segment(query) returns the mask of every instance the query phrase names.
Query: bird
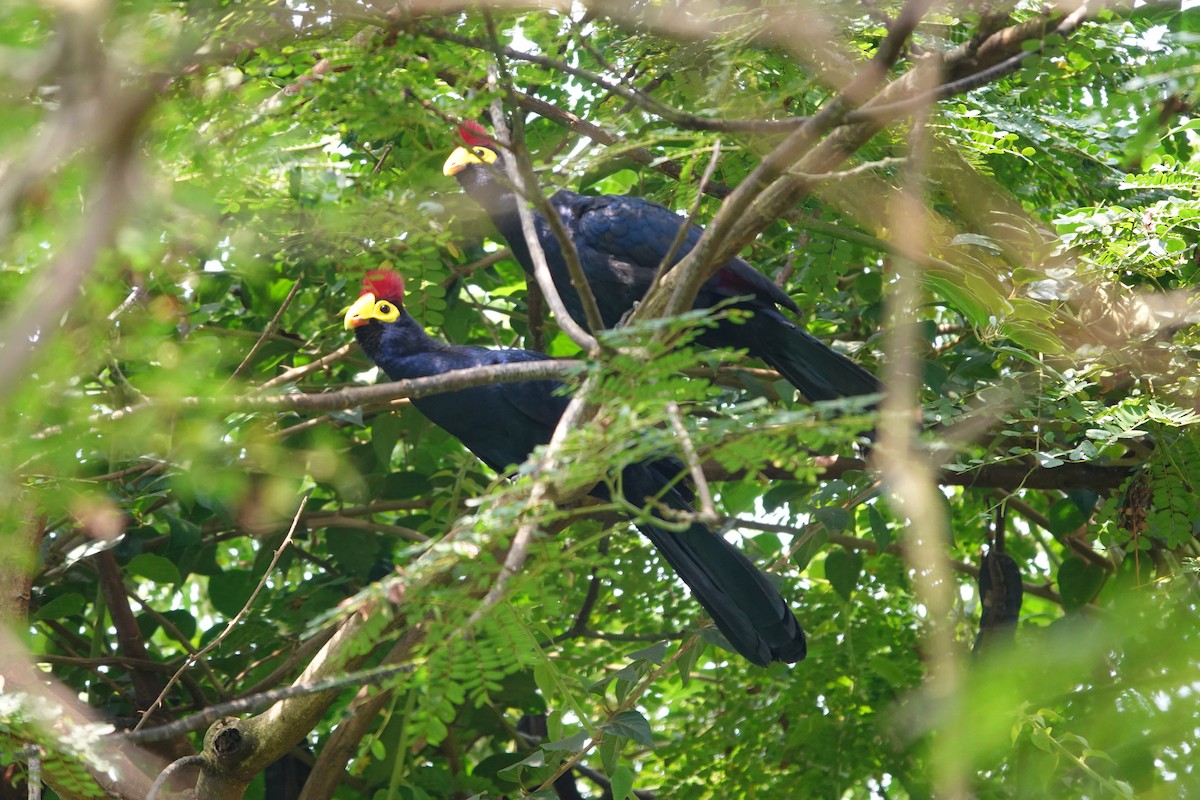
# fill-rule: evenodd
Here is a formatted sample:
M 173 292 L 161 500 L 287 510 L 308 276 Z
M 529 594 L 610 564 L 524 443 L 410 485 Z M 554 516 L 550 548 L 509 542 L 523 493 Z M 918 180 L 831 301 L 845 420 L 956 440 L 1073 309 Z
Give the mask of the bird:
M 770 365 L 811 402 L 878 394 L 882 386 L 872 373 L 786 318 L 780 307 L 800 315 L 801 309 L 780 287 L 741 258 L 732 258 L 701 286 L 693 307 L 699 309 L 730 306 L 753 313 L 742 324 L 723 317 L 697 337 L 698 343 L 706 347 L 743 349 Z M 704 231 L 665 207 L 634 195 L 585 195 L 562 189 L 548 198 L 572 240 L 606 329 L 615 327 L 648 292 L 681 229 L 687 226 L 671 266 L 691 252 Z M 455 178 L 466 194 L 484 209 L 526 273 L 534 276 L 533 262 L 518 217 L 518 197 L 502 174 L 504 159 L 482 125 L 468 120 L 457 129 L 463 144 L 452 151 L 444 163 L 443 175 Z M 570 316 L 584 328 L 588 327 L 583 305 L 573 284 L 559 243 L 544 215 L 534 212 L 534 226 L 556 288 Z
M 639 517 L 634 524 L 656 548 L 712 619 L 733 650 L 756 665 L 765 666 L 774 661 L 796 663 L 807 656 L 805 632 L 777 588 L 749 559 L 717 532 L 697 521 L 678 531 Z M 549 379 L 486 385 L 411 399 L 417 410 L 464 445 L 485 464 L 500 474 L 525 461 L 536 447 L 548 443 L 571 398 L 560 382 Z M 543 353 L 521 349 L 500 349 L 450 344 L 430 336 L 404 308 L 404 282 L 398 273 L 389 269 L 368 270 L 359 296 L 343 315 L 344 328 L 352 331 L 365 354 L 392 380 L 427 377 L 480 366 L 537 361 L 551 358 Z M 688 490 L 679 482 L 682 466 L 671 458 L 638 461 L 621 468 L 618 484 L 626 501 L 641 509 L 651 498 L 676 511 L 691 512 Z M 604 481 L 590 491 L 601 500 L 611 499 Z

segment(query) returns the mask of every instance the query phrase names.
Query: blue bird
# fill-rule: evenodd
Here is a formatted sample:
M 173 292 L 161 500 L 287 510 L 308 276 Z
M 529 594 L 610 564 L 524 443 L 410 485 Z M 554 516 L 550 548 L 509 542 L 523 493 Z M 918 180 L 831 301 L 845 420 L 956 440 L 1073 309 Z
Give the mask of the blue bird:
M 724 538 L 698 522 L 679 532 L 640 519 L 634 524 L 650 540 L 712 618 L 732 648 L 753 663 L 764 666 L 773 661 L 796 662 L 806 657 L 806 636 L 785 600 L 762 572 Z M 546 380 L 487 385 L 413 399 L 412 404 L 432 422 L 451 434 L 492 469 L 501 472 L 525 461 L 536 447 L 548 443 L 569 401 L 558 381 Z M 391 270 L 373 270 L 366 275 L 361 294 L 344 316 L 344 327 L 352 329 L 365 354 L 393 380 L 426 377 L 479 366 L 549 359 L 542 353 L 519 349 L 493 349 L 449 344 L 430 337 L 403 308 L 403 281 Z M 619 483 L 626 501 L 641 508 L 653 497 L 673 510 L 690 512 L 689 496 L 677 482 L 681 466 L 669 459 L 635 462 L 622 469 Z M 601 483 L 592 489 L 592 495 L 607 501 L 607 487 Z
M 681 228 L 687 226 L 681 245 L 671 263 L 672 267 L 695 247 L 703 230 L 665 207 L 638 197 L 613 195 L 591 196 L 561 190 L 548 199 L 570 235 L 605 326 L 612 329 L 646 295 Z M 880 393 L 880 382 L 867 370 L 790 321 L 780 312 L 780 306 L 798 314 L 801 310 L 785 292 L 741 258 L 733 258 L 702 286 L 693 307 L 699 309 L 730 305 L 753 313 L 742 325 L 723 318 L 696 339 L 705 347 L 744 349 L 776 370 L 812 402 Z M 465 145 L 454 150 L 443 165 L 443 174 L 454 177 L 466 193 L 484 209 L 526 273 L 533 276 L 533 265 L 517 213 L 517 197 L 502 176 L 503 159 L 482 127 L 470 121 L 458 130 Z M 571 317 L 586 329 L 587 320 L 558 241 L 545 217 L 535 211 L 534 222 L 538 241 L 545 253 L 553 281 Z

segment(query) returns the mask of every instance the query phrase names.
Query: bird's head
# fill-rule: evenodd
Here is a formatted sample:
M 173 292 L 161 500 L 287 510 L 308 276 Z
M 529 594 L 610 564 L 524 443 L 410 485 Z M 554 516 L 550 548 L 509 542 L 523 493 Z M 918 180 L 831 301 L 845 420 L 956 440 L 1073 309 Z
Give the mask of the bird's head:
M 368 271 L 363 281 L 361 293 L 359 297 L 346 312 L 344 318 L 344 327 L 348 329 L 357 328 L 368 324 L 373 321 L 385 323 L 396 321 L 403 312 L 404 283 L 399 274 L 389 269 L 376 269 Z
M 473 166 L 498 163 L 500 158 L 495 142 L 484 127 L 478 123 L 468 120 L 458 127 L 458 134 L 463 143 L 453 151 L 444 163 L 443 174 L 448 177 L 456 176 Z

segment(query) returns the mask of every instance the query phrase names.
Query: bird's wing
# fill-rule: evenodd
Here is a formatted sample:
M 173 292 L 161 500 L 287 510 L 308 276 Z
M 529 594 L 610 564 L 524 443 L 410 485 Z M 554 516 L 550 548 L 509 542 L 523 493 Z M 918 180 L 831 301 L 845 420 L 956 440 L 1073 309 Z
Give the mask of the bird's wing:
M 564 191 L 553 196 L 552 202 L 565 224 L 574 234 L 574 240 L 582 258 L 586 258 L 585 250 L 590 250 L 603 258 L 635 265 L 643 274 L 639 275 L 643 294 L 669 252 L 681 226 L 687 226 L 684 238 L 672 260 L 672 266 L 694 248 L 703 232 L 701 228 L 687 223 L 683 217 L 660 205 L 638 197 L 619 195 L 587 196 Z M 706 290 L 730 297 L 752 295 L 761 301 L 799 311 L 793 300 L 769 279 L 741 258 L 730 259 L 705 285 Z
M 493 387 L 513 411 L 552 431 L 557 425 L 571 398 L 561 392 L 562 383 L 551 380 L 495 384 Z M 550 357 L 534 351 L 514 349 L 510 350 L 486 350 L 491 356 L 493 364 L 546 360 Z

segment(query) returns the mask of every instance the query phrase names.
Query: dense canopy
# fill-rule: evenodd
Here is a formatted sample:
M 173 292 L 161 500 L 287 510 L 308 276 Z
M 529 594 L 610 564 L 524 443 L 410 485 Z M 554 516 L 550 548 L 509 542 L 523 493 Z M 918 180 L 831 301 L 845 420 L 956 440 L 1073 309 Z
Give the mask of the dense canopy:
M 22 797 L 30 783 L 59 798 L 141 798 L 186 790 L 198 798 L 751 798 L 1184 797 L 1196 794 L 1200 425 L 1196 288 L 1200 280 L 1197 12 L 1175 3 L 852 3 L 827 0 L 460 3 L 369 0 L 10 0 L 0 6 L 0 485 L 0 797 Z M 556 190 L 644 197 L 704 226 L 707 232 L 619 326 L 594 336 L 559 317 L 479 206 L 442 169 L 464 123 L 486 123 L 534 211 Z M 760 667 L 730 651 L 704 610 L 632 525 L 664 511 L 620 492 L 622 467 L 666 458 L 677 464 L 696 508 L 676 521 L 720 530 L 774 581 L 808 635 L 806 660 Z M 801 309 L 780 313 L 882 380 L 885 394 L 811 403 L 769 365 L 735 349 L 689 347 L 717 325 L 748 324 L 742 306 L 689 311 L 705 280 L 740 255 Z M 472 384 L 565 380 L 580 398 L 551 444 L 505 474 L 494 473 L 411 404 Z M 433 336 L 459 344 L 538 350 L 556 358 L 388 383 L 342 325 L 366 272 L 382 266 L 405 276 L 404 308 Z M 504 409 L 469 408 L 484 426 Z

